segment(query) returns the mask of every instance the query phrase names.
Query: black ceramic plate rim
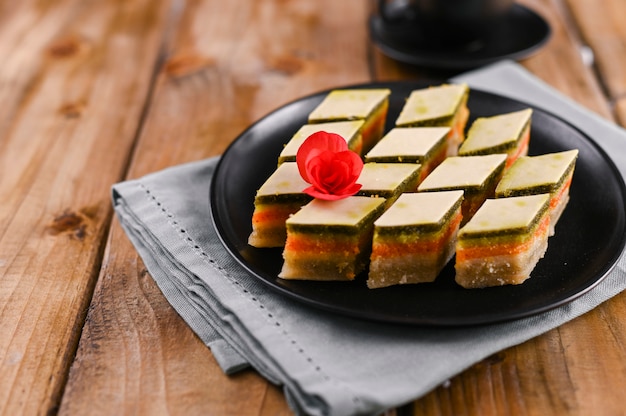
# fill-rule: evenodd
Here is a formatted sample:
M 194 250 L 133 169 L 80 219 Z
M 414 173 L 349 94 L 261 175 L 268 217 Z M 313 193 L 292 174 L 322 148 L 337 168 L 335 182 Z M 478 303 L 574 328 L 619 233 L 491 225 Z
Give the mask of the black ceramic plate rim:
M 584 284 L 564 296 L 554 295 L 554 301 L 528 309 L 517 310 L 490 316 L 460 316 L 454 319 L 440 319 L 433 317 L 399 316 L 365 308 L 357 308 L 316 300 L 274 282 L 280 280 L 277 276 L 269 276 L 263 270 L 259 270 L 249 263 L 236 247 L 235 242 L 230 239 L 218 212 L 220 196 L 217 191 L 221 173 L 229 154 L 247 134 L 282 110 L 310 98 L 323 97 L 330 89 L 299 98 L 280 107 L 258 120 L 239 135 L 228 147 L 218 162 L 210 184 L 209 195 L 210 216 L 219 238 L 226 250 L 252 277 L 260 281 L 271 289 L 286 296 L 314 307 L 342 315 L 362 319 L 390 323 L 444 327 L 453 327 L 470 326 L 503 322 L 527 317 L 551 310 L 570 302 L 588 292 L 600 283 L 610 272 L 616 264 L 626 244 L 626 232 L 621 232 L 619 241 L 613 243 L 613 251 L 601 270 Z M 473 88 L 471 94 L 479 94 L 505 100 L 518 105 L 533 108 L 538 113 L 558 121 L 579 134 L 593 150 L 599 154 L 611 174 L 620 195 L 620 221 L 622 230 L 626 230 L 624 223 L 624 206 L 626 206 L 626 187 L 619 171 L 607 154 L 596 142 L 575 126 L 548 111 L 505 96 L 491 93 Z M 344 86 L 335 88 L 391 88 L 392 91 L 400 86 L 420 88 L 428 84 L 418 82 L 401 81 L 397 82 L 381 82 Z M 302 282 L 305 283 L 340 284 L 344 282 Z M 298 285 L 300 281 L 287 281 Z M 253 250 L 258 250 L 249 246 Z
M 380 16 L 374 15 L 370 17 L 369 22 L 370 37 L 379 49 L 386 55 L 395 60 L 413 65 L 453 70 L 468 69 L 486 65 L 504 59 L 511 59 L 516 60 L 528 57 L 541 48 L 550 39 L 552 31 L 548 23 L 538 14 L 531 9 L 519 4 L 514 4 L 511 13 L 525 13 L 528 19 L 532 19 L 542 26 L 542 35 L 539 40 L 520 49 L 512 48 L 504 53 L 493 53 L 487 56 L 472 57 L 470 53 L 456 52 L 457 53 L 442 51 L 437 53 L 432 51 L 422 50 L 408 46 L 403 46 L 398 42 L 389 42 L 384 39 L 385 35 L 382 21 Z

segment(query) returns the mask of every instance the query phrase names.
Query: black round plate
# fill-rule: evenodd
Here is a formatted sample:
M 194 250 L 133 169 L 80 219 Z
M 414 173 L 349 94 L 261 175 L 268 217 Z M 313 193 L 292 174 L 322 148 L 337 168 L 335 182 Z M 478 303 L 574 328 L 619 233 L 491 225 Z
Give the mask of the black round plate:
M 571 199 L 556 228 L 556 234 L 550 238 L 547 253 L 539 262 L 529 279 L 523 285 L 467 290 L 454 283 L 454 258 L 444 269 L 434 283 L 397 286 L 373 290 L 366 287 L 364 274 L 352 282 L 324 282 L 284 280 L 277 277 L 283 263 L 281 249 L 259 249 L 247 245 L 256 191 L 277 166 L 277 158 L 283 146 L 306 120 L 309 113 L 328 92 L 324 91 L 292 102 L 266 116 L 242 133 L 228 148 L 219 162 L 211 185 L 210 200 L 213 221 L 225 247 L 250 274 L 280 293 L 313 306 L 355 317 L 388 322 L 443 326 L 460 326 L 498 322 L 527 316 L 551 309 L 575 299 L 599 283 L 614 266 L 625 244 L 626 224 L 624 183 L 615 166 L 601 149 L 590 138 L 568 123 L 535 107 L 532 118 L 530 154 L 536 155 L 578 148 L 579 154 L 570 193 Z M 470 123 L 477 117 L 498 114 L 530 107 L 523 103 L 479 90 L 471 90 L 468 104 L 471 112 Z M 347 87 L 388 88 L 392 90 L 387 126 L 392 126 L 410 92 L 426 85 L 413 82 L 371 84 Z
M 396 27 L 389 27 L 377 14 L 371 17 L 369 23 L 370 35 L 373 41 L 384 54 L 398 61 L 419 66 L 446 69 L 469 69 L 489 64 L 504 59 L 521 59 L 529 56 L 546 43 L 551 34 L 550 26 L 543 18 L 528 8 L 515 4 L 496 30 L 488 34 L 482 39 L 464 48 L 430 48 L 426 45 L 412 41 L 406 30 L 400 30 Z

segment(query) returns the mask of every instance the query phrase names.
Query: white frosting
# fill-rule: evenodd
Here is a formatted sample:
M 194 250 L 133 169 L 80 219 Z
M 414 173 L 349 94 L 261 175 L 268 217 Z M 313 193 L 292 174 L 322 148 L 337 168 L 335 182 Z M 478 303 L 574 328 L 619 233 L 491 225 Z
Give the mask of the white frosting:
M 532 113 L 532 108 L 519 111 L 490 117 L 482 117 L 475 120 L 468 131 L 467 138 L 461 146 L 459 150 L 459 154 L 485 149 L 515 141 L 520 137 L 524 128 L 530 120 Z
M 285 194 L 294 194 L 301 193 L 309 184 L 303 180 L 295 162 L 285 162 L 279 166 L 257 191 L 257 196 L 263 196 Z
M 416 127 L 414 128 L 395 128 L 391 130 L 366 154 L 365 159 L 371 158 L 397 156 L 406 156 L 419 157 L 424 156 L 436 146 L 450 131 L 450 127 Z
M 391 91 L 388 89 L 349 89 L 345 90 L 332 90 L 315 109 L 309 114 L 309 121 L 324 120 L 342 120 L 364 119 L 368 117 L 377 107 L 382 102 L 389 96 Z
M 446 84 L 443 85 L 412 91 L 396 121 L 396 126 L 407 125 L 436 118 L 451 116 L 456 112 L 462 98 L 468 90 L 467 84 Z
M 356 182 L 362 185 L 361 191 L 383 191 L 385 190 L 392 191 L 398 188 L 402 183 L 405 180 L 417 171 L 421 165 L 409 163 L 365 163 L 361 174 Z
M 375 227 L 388 227 L 414 225 L 438 224 L 445 216 L 463 196 L 463 191 L 458 190 L 454 191 L 450 191 L 419 193 L 406 193 L 401 195 L 394 203 L 375 223 Z
M 460 230 L 459 237 L 465 234 L 492 232 L 503 231 L 511 229 L 525 228 L 531 225 L 536 216 L 544 207 L 548 203 L 550 196 L 546 194 L 535 195 L 494 199 L 488 199 L 479 209 L 466 225 Z
M 519 158 L 505 173 L 496 190 L 497 195 L 508 190 L 515 190 L 524 189 L 539 185 L 557 185 L 567 170 L 568 166 L 577 158 L 578 150 L 575 149 L 567 151 L 536 156 L 528 156 Z
M 355 226 L 380 205 L 385 202 L 385 198 L 374 198 L 363 196 L 352 196 L 339 200 L 331 201 L 315 199 L 306 205 L 299 211 L 287 220 L 287 224 L 318 225 L 342 225 Z
M 507 154 L 493 154 L 491 155 L 453 157 L 449 157 L 442 162 L 430 175 L 425 178 L 418 188 L 418 191 L 455 188 L 458 189 L 482 186 L 492 173 L 506 161 Z
M 362 120 L 355 120 L 353 121 L 343 121 L 303 125 L 294 135 L 285 146 L 281 152 L 279 158 L 281 160 L 288 158 L 295 158 L 298 150 L 304 141 L 312 134 L 321 131 L 338 134 L 343 137 L 351 148 L 360 137 L 360 130 L 365 122 Z

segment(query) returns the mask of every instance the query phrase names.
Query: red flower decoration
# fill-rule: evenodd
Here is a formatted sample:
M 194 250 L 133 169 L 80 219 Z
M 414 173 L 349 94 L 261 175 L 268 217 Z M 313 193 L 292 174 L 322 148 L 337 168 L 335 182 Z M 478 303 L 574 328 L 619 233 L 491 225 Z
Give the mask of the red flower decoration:
M 302 191 L 315 198 L 330 200 L 338 200 L 353 195 L 360 190 L 361 185 L 356 183 L 363 167 L 363 162 L 358 154 L 348 149 L 347 141 L 337 134 L 320 131 L 308 137 L 299 148 L 296 157 L 297 165 L 302 178 L 312 185 Z

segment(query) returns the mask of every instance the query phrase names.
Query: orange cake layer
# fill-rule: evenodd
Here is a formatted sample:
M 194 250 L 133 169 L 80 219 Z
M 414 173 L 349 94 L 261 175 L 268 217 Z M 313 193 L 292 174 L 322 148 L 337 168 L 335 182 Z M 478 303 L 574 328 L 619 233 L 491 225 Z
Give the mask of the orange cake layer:
M 389 104 L 386 99 L 375 111 L 371 116 L 366 119 L 362 132 L 363 143 L 362 150 L 360 154 L 364 154 L 368 151 L 382 138 L 384 131 L 386 118 L 388 111 Z
M 448 156 L 456 156 L 458 153 L 458 148 L 463 142 L 465 138 L 465 128 L 467 124 L 469 118 L 470 112 L 465 101 L 457 113 L 452 123 L 452 130 L 448 138 Z
M 528 152 L 530 141 L 530 127 L 527 127 L 524 132 L 521 139 L 516 147 L 509 152 L 507 152 L 508 156 L 506 163 L 505 168 L 509 168 L 519 157 L 526 156 Z

